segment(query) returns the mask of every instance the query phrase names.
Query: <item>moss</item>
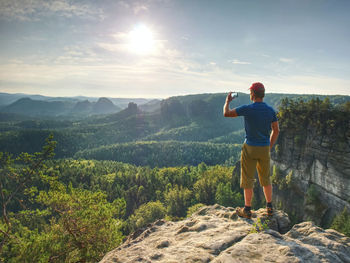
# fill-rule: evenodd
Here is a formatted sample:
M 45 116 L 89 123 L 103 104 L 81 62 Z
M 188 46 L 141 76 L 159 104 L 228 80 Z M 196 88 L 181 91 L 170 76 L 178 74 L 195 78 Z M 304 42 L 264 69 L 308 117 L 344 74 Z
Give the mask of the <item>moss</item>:
M 293 174 L 293 170 L 291 170 L 288 174 L 285 179 L 287 187 L 290 188 L 293 186 L 294 181 Z
M 279 156 L 280 152 L 280 145 L 278 144 L 276 144 L 274 148 L 276 155 Z
M 306 203 L 311 204 L 315 204 L 320 203 L 319 194 L 320 194 L 315 185 L 311 184 L 307 191 L 306 198 Z
M 278 166 L 274 165 L 273 168 L 273 173 L 271 179 L 272 183 L 276 185 L 277 185 L 280 190 L 287 189 L 291 184 L 291 176 L 293 175 L 289 175 L 289 177 L 287 178 L 284 176 L 282 172 Z

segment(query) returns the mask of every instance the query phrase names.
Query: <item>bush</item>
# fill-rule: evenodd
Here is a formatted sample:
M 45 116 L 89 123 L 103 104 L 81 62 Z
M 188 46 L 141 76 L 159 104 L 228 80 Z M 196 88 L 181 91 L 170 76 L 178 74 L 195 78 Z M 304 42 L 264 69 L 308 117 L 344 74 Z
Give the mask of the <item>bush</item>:
M 167 213 L 170 217 L 174 217 L 179 218 L 186 216 L 186 213 L 187 209 L 190 205 L 192 194 L 192 193 L 189 189 L 182 187 L 178 187 L 178 185 L 174 185 L 176 186 L 168 190 L 165 194 L 165 200 L 167 207 Z
M 346 235 L 346 236 L 350 237 L 350 215 L 345 207 L 341 214 L 337 215 L 333 220 L 331 227 L 331 228 L 336 230 Z
M 269 220 L 263 220 L 262 222 L 261 218 L 258 218 L 256 222 L 253 224 L 251 229 L 250 230 L 249 234 L 255 233 L 259 233 L 264 231 L 268 229 L 269 229 L 268 222 L 269 224 Z
M 160 201 L 155 201 L 157 202 L 149 202 L 140 206 L 139 208 L 135 210 L 134 214 L 130 216 L 129 221 L 131 231 L 134 231 L 147 225 L 157 220 L 157 219 L 161 219 L 165 217 L 166 213 L 166 209 Z
M 45 241 L 43 244 L 51 255 L 50 257 L 57 259 L 47 261 L 62 262 L 97 262 L 103 257 L 105 253 L 122 242 L 123 236 L 120 230 L 122 222 L 119 218 L 123 216 L 125 212 L 125 199 L 117 199 L 110 203 L 106 200 L 106 194 L 99 191 L 93 192 L 84 189 L 74 188 L 70 185 L 67 187 L 61 183 L 55 182 L 48 192 L 41 191 L 38 197 L 38 202 L 48 207 L 52 214 L 57 214 L 58 218 L 51 218 L 50 231 L 46 232 Z
M 232 206 L 234 199 L 234 194 L 232 190 L 231 189 L 231 183 L 225 183 L 227 184 L 221 183 L 219 183 L 219 184 L 216 191 L 215 198 L 216 203 L 217 203 L 224 206 Z
M 196 212 L 201 208 L 205 206 L 205 205 L 201 203 L 198 203 L 188 208 L 187 213 L 187 217 L 189 217 Z

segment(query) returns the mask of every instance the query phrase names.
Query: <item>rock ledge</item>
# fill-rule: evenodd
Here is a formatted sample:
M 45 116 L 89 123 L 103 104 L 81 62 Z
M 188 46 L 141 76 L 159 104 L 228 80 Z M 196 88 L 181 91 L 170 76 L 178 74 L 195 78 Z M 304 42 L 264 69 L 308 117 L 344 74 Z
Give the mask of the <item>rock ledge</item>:
M 173 263 L 178 262 L 213 262 L 217 263 L 232 262 L 350 262 L 350 238 L 331 229 L 324 230 L 316 226 L 311 222 L 305 222 L 295 225 L 290 230 L 290 222 L 287 214 L 281 211 L 275 211 L 275 215 L 271 218 L 267 217 L 265 208 L 254 211 L 253 218 L 249 220 L 238 217 L 234 208 L 217 205 L 203 207 L 189 218 L 182 221 L 175 222 L 159 220 L 144 229 L 130 235 L 122 245 L 107 254 L 100 263 L 163 262 Z M 258 221 L 268 224 L 269 228 L 261 232 L 255 233 L 250 233 L 259 225 Z

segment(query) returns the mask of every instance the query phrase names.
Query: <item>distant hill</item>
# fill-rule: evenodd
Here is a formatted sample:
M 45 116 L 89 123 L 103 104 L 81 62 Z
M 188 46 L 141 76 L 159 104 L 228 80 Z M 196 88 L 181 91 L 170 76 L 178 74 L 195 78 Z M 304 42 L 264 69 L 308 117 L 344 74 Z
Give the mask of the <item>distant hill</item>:
M 8 93 L 0 93 L 0 107 L 6 106 L 11 104 L 16 101 L 22 98 L 29 98 L 33 100 L 48 101 L 49 101 L 76 102 L 82 100 L 77 97 L 51 97 L 40 95 L 35 95 L 19 93 L 12 94 Z M 99 98 L 95 98 L 96 101 Z
M 14 102 L 6 106 L 3 106 L 0 110 L 1 113 L 7 113 L 17 114 L 25 116 L 38 117 L 50 117 L 54 116 L 69 117 L 76 116 L 85 117 L 91 115 L 96 115 L 109 114 L 118 112 L 123 109 L 113 104 L 113 102 L 107 98 L 100 98 L 95 102 L 91 102 L 87 100 L 83 101 L 76 101 L 72 100 L 60 101 L 35 100 L 28 97 L 25 98 L 21 98 Z
M 85 101 L 81 101 L 77 102 L 72 110 L 72 113 L 75 114 L 87 114 L 92 111 L 93 104 L 89 101 L 87 100 L 83 100 Z
M 91 119 L 83 120 L 88 122 L 89 123 L 102 123 L 106 125 L 117 122 L 123 122 L 138 115 L 143 114 L 141 110 L 138 107 L 136 103 L 130 102 L 128 105 L 128 107 L 116 113 L 107 115 L 105 116 L 98 117 L 94 119 Z
M 152 100 L 144 104 L 142 104 L 138 107 L 143 111 L 148 112 L 152 112 L 159 111 L 161 107 L 161 100 L 157 99 L 153 99 L 155 100 Z
M 70 97 L 52 97 L 40 95 L 35 95 L 19 93 L 12 94 L 10 93 L 0 93 L 0 109 L 5 106 L 7 106 L 22 98 L 29 98 L 33 100 L 48 101 L 52 102 L 53 101 L 71 102 L 74 103 L 85 101 L 96 102 L 101 98 L 97 97 L 78 96 Z M 154 99 L 140 98 L 117 98 L 105 97 L 114 103 L 113 104 L 117 106 L 121 109 L 127 108 L 129 102 L 133 102 L 139 105 L 145 104 Z
M 30 98 L 22 98 L 3 108 L 1 111 L 7 113 L 13 113 L 26 115 L 31 116 L 57 116 L 66 114 L 70 111 L 73 106 L 71 102 L 56 101 L 50 102 L 46 101 L 34 100 Z
M 97 102 L 93 104 L 92 110 L 92 114 L 104 114 L 113 113 L 117 112 L 121 110 L 121 108 L 114 105 L 112 101 L 106 98 L 100 98 Z
M 45 96 L 37 95 L 30 95 L 19 93 L 14 94 L 4 93 L 0 93 L 0 107 L 6 106 L 11 104 L 16 101 L 22 98 L 29 98 L 38 100 L 42 100 L 46 97 Z
M 106 97 L 109 99 L 116 105 L 123 109 L 127 107 L 130 102 L 134 103 L 138 105 L 142 105 L 148 103 L 148 102 L 153 100 L 154 99 L 138 98 L 114 98 Z
M 2 116 L 9 121 L 2 122 L 0 128 L 8 133 L 0 135 L 0 148 L 9 152 L 18 151 L 33 152 L 34 146 L 40 144 L 34 140 L 29 141 L 26 133 L 30 132 L 31 136 L 44 142 L 44 135 L 53 132 L 58 142 L 57 157 L 72 157 L 78 151 L 116 144 L 140 141 L 150 141 L 209 142 L 217 144 L 241 144 L 244 140 L 244 118 L 223 118 L 223 107 L 227 93 L 219 93 L 215 94 L 202 94 L 172 97 L 159 101 L 153 100 L 141 106 L 129 101 L 127 108 L 110 114 L 101 114 L 114 110 L 113 104 L 110 99 L 106 98 L 93 102 L 87 100 L 73 103 L 68 101 L 64 103 L 36 101 L 29 99 L 22 99 L 6 107 L 8 113 L 31 113 L 33 118 L 37 118 L 37 114 L 52 114 L 50 118 L 41 118 L 40 122 L 30 122 L 19 119 L 9 120 L 9 115 Z M 308 100 L 317 97 L 323 100 L 326 96 L 286 94 L 267 94 L 265 101 L 271 105 L 277 110 L 283 98 Z M 231 108 L 250 103 L 249 94 L 239 93 L 238 97 L 230 104 Z M 332 105 L 337 105 L 350 100 L 350 96 L 327 96 Z M 60 122 L 52 122 L 57 116 Z M 58 115 L 65 111 L 67 115 Z

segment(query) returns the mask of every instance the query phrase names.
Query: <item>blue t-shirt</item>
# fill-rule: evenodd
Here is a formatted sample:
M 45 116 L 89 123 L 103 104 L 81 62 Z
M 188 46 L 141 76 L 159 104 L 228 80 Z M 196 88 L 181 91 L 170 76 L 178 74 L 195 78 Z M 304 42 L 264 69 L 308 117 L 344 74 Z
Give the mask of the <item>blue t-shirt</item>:
M 243 105 L 236 108 L 237 116 L 244 116 L 245 125 L 246 137 L 245 143 L 252 146 L 266 146 L 270 145 L 271 123 L 277 121 L 276 113 L 275 113 L 274 109 L 263 102 L 255 102 L 248 105 Z

